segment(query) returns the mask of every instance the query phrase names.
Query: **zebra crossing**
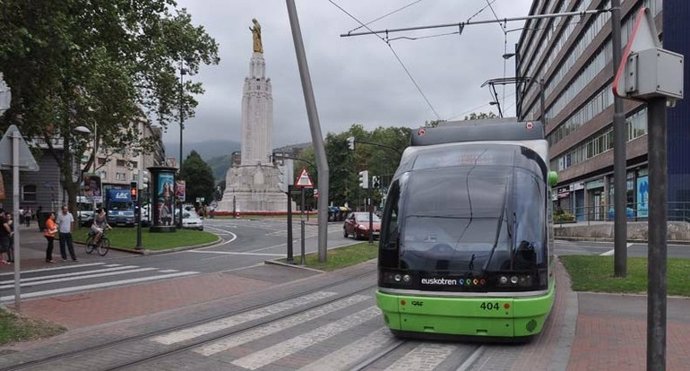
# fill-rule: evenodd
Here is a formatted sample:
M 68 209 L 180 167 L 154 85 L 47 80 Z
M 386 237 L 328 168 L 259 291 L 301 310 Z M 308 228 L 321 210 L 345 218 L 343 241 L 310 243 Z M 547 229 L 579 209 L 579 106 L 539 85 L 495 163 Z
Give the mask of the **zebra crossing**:
M 150 338 L 150 342 L 170 346 L 208 337 L 242 324 L 276 315 L 294 313 L 278 319 L 234 333 L 196 346 L 191 349 L 192 354 L 241 369 L 251 370 L 281 368 L 307 371 L 324 370 L 342 370 L 359 369 L 358 365 L 367 364 L 372 356 L 378 370 L 425 370 L 446 369 L 449 364 L 458 365 L 458 354 L 469 354 L 471 346 L 460 344 L 413 342 L 405 343 L 393 336 L 383 323 L 380 310 L 376 306 L 372 295 L 353 295 L 333 301 L 334 292 L 319 291 L 270 306 L 251 310 L 190 328 L 174 331 Z M 312 306 L 322 301 L 328 301 L 318 306 Z M 374 356 L 378 354 L 390 356 L 386 357 Z M 310 308 L 299 309 L 310 304 Z M 402 343 L 406 346 L 398 348 Z
M 77 292 L 88 290 L 121 286 L 138 283 L 199 274 L 195 271 L 183 271 L 123 264 L 108 264 L 104 262 L 96 263 L 78 264 L 23 271 L 20 278 L 21 298 L 23 299 Z M 0 273 L 0 302 L 14 300 L 13 292 L 15 285 L 13 273 Z

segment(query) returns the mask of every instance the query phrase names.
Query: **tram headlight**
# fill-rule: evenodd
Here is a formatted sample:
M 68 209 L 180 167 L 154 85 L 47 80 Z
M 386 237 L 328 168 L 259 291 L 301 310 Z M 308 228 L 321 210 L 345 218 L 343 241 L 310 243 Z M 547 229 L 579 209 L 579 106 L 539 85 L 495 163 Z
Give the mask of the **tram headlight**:
M 499 283 L 503 285 L 507 284 L 508 282 L 508 277 L 504 276 L 501 276 L 499 279 Z
M 396 282 L 400 282 L 402 277 L 401 276 L 400 274 L 396 274 L 394 275 L 394 279 Z
M 510 278 L 510 282 L 513 284 L 517 284 L 519 280 L 518 277 L 519 276 L 511 276 Z
M 411 279 L 410 275 L 406 274 L 402 277 L 403 282 L 408 283 L 409 283 Z

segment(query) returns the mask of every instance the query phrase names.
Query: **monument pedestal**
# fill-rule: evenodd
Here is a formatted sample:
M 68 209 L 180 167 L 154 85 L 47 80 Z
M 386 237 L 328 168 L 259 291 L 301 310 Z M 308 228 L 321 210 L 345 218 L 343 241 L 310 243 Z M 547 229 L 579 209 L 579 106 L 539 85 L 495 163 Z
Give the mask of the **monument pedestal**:
M 287 195 L 278 187 L 280 174 L 279 169 L 271 165 L 255 165 L 253 166 L 240 166 L 229 169 L 226 179 L 226 187 L 222 199 L 218 205 L 218 210 L 228 212 L 235 211 L 241 213 L 274 213 L 287 212 Z M 295 207 L 294 200 L 293 203 L 293 210 Z

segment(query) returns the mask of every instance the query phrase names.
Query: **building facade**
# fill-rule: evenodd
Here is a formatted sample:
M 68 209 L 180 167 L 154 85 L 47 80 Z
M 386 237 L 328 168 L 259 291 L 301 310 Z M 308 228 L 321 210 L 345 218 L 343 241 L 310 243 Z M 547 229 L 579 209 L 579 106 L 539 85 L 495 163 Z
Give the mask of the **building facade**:
M 574 214 L 578 220 L 611 220 L 613 204 L 613 96 L 611 86 L 614 72 L 613 68 L 610 11 L 596 14 L 534 20 L 527 21 L 516 49 L 516 75 L 527 79 L 517 86 L 517 116 L 522 120 L 541 120 L 540 94 L 544 93 L 546 133 L 550 147 L 551 169 L 559 172 L 559 183 L 554 193 L 557 206 Z M 624 104 L 627 132 L 627 195 L 628 217 L 642 219 L 648 216 L 647 109 L 643 103 L 626 100 Z M 690 216 L 690 131 L 687 123 L 690 116 L 687 100 L 678 102 L 676 108 L 668 108 L 668 123 L 669 217 Z M 626 44 L 633 25 L 636 12 L 642 5 L 649 8 L 654 16 L 657 29 L 667 49 L 687 55 L 690 44 L 684 23 L 689 17 L 690 2 L 682 0 L 621 0 L 622 46 Z M 534 0 L 530 10 L 530 15 L 611 8 L 610 0 Z M 687 63 L 684 70 L 686 87 L 688 80 Z

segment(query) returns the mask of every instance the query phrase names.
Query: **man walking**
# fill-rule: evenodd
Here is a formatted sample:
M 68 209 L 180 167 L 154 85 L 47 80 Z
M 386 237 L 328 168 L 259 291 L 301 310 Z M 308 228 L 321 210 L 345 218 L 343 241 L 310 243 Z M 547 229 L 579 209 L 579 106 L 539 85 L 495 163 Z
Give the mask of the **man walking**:
M 61 213 L 58 215 L 57 220 L 60 241 L 59 242 L 61 256 L 63 261 L 66 261 L 67 257 L 65 247 L 67 246 L 70 255 L 73 261 L 78 261 L 75 254 L 73 244 L 71 232 L 73 225 L 74 221 L 74 217 L 68 210 L 67 206 L 63 204 Z

